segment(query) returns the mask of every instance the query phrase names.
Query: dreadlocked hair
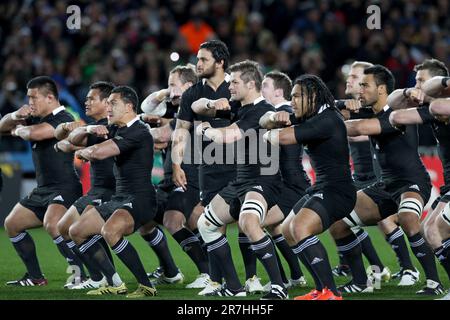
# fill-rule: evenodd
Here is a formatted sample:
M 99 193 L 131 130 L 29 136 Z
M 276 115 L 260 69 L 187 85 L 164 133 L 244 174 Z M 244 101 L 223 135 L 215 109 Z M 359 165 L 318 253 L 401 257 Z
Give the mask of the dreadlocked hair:
M 299 85 L 301 88 L 301 95 L 307 94 L 307 111 L 304 116 L 305 118 L 309 118 L 317 114 L 319 110 L 322 106 L 329 108 L 335 108 L 335 100 L 332 94 L 328 88 L 322 80 L 318 77 L 314 75 L 310 74 L 305 74 L 295 79 L 294 85 Z

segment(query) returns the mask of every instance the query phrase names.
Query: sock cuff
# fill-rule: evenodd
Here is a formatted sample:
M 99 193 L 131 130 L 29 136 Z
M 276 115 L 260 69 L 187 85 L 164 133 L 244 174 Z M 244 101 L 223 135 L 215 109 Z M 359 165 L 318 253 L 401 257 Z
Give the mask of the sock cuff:
M 250 239 L 247 237 L 245 233 L 240 232 L 238 235 L 238 242 L 241 244 L 247 244 L 251 243 Z
M 310 246 L 314 245 L 320 242 L 319 238 L 315 237 L 317 236 L 312 235 L 298 242 L 297 246 L 293 249 L 294 253 L 297 254 L 301 253 L 304 250 Z
M 403 236 L 404 234 L 402 229 L 398 227 L 397 228 L 386 236 L 386 240 L 390 243 L 391 243 L 398 238 Z
M 355 235 L 356 235 L 360 242 L 361 242 L 366 239 L 369 235 L 364 229 L 360 229 Z
M 23 232 L 14 237 L 10 237 L 10 241 L 13 243 L 17 243 L 23 240 L 28 234 L 26 231 L 24 232 Z
M 272 241 L 273 239 L 274 243 L 278 243 L 284 241 L 285 239 L 283 235 L 281 234 L 273 236 L 272 237 Z
M 89 238 L 85 241 L 78 247 L 80 252 L 82 253 L 86 252 L 89 248 L 102 238 L 102 236 L 100 235 L 95 235 Z
M 335 240 L 336 242 L 337 247 L 338 251 L 342 253 L 351 250 L 360 244 L 360 242 L 359 237 L 358 237 L 354 234 L 350 234 L 350 235 L 344 238 Z
M 110 248 L 117 254 L 120 254 L 126 247 L 129 243 L 129 241 L 127 239 L 121 238 L 115 245 Z
M 216 249 L 221 247 L 222 246 L 227 244 L 228 243 L 227 238 L 223 235 L 217 239 L 207 244 L 207 252 L 210 252 Z
M 408 237 L 409 242 L 411 247 L 418 247 L 424 244 L 425 242 L 425 241 L 420 233 L 420 232 L 410 237 Z
M 176 232 L 172 235 L 175 240 L 180 244 L 180 246 L 184 248 L 187 245 L 191 243 L 198 242 L 200 242 L 200 240 L 189 230 L 185 228 L 183 228 Z
M 264 248 L 270 245 L 271 244 L 271 240 L 270 239 L 267 235 L 258 241 L 252 243 L 251 248 L 254 251 L 256 251 Z
M 60 235 L 56 237 L 54 239 L 53 237 L 53 242 L 57 245 L 63 242 L 64 240 L 64 238 Z
M 155 228 L 155 230 L 149 234 L 145 235 L 142 236 L 143 239 L 147 241 L 150 246 L 153 247 L 159 244 L 164 238 L 164 233 L 159 228 Z
M 450 238 L 448 238 L 443 240 L 442 241 L 442 245 L 444 249 L 446 249 L 450 247 Z
M 72 240 L 66 240 L 66 243 L 69 249 L 71 249 L 76 246 L 75 242 Z

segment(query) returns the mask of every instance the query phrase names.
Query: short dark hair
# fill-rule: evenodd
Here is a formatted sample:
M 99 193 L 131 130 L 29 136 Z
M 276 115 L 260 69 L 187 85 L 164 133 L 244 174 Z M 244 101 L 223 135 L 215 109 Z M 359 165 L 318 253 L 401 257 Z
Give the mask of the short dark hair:
M 236 63 L 230 66 L 229 71 L 232 72 L 241 72 L 240 78 L 246 83 L 253 80 L 258 91 L 260 91 L 263 77 L 259 64 L 256 61 L 246 60 L 241 62 Z
M 223 42 L 219 40 L 212 40 L 204 42 L 200 45 L 200 49 L 205 49 L 211 52 L 212 55 L 216 62 L 224 61 L 223 62 L 223 68 L 225 71 L 228 67 L 229 62 L 230 58 L 230 54 L 227 45 Z
M 177 73 L 179 77 L 181 82 L 184 84 L 188 82 L 190 82 L 194 85 L 198 80 L 198 78 L 194 68 L 194 66 L 189 65 L 183 66 L 179 65 L 181 66 L 177 66 L 170 71 L 170 74 Z
M 265 77 L 271 78 L 273 80 L 274 88 L 277 89 L 282 89 L 283 91 L 283 96 L 286 100 L 290 100 L 290 98 L 292 87 L 292 82 L 290 78 L 284 73 L 277 71 L 273 71 L 266 74 L 265 73 Z
M 424 63 L 419 64 L 414 67 L 414 71 L 424 70 L 428 70 L 431 76 L 431 77 L 440 76 L 448 76 L 449 74 L 448 68 L 446 66 L 442 61 L 432 58 L 434 59 L 427 59 L 422 62 Z
M 137 112 L 138 104 L 139 103 L 138 96 L 135 90 L 132 88 L 128 86 L 117 86 L 111 91 L 111 95 L 113 93 L 119 93 L 122 100 L 126 103 L 130 103 L 133 105 L 133 109 L 136 113 Z
M 395 86 L 395 79 L 393 75 L 390 70 L 389 70 L 385 67 L 381 65 L 375 65 L 373 66 L 368 68 L 364 70 L 364 74 L 366 75 L 371 74 L 374 76 L 375 82 L 377 86 L 384 85 L 386 86 L 387 93 L 389 94 L 394 90 Z
M 39 77 L 32 78 L 27 84 L 27 89 L 38 89 L 43 95 L 52 94 L 55 98 L 57 101 L 59 98 L 59 96 L 57 87 L 56 83 L 53 79 L 48 76 L 37 76 Z
M 89 87 L 90 90 L 94 90 L 95 89 L 99 91 L 99 95 L 101 100 L 102 100 L 109 97 L 108 96 L 112 93 L 111 92 L 115 87 L 115 85 L 109 82 L 103 81 L 98 81 L 94 83 Z
M 306 92 L 308 104 L 307 109 L 305 116 L 307 118 L 311 117 L 317 114 L 321 107 L 324 106 L 328 108 L 335 108 L 335 100 L 331 92 L 322 80 L 318 76 L 310 74 L 304 74 L 297 78 L 294 82 L 294 86 L 299 85 L 302 90 L 302 95 L 304 89 Z

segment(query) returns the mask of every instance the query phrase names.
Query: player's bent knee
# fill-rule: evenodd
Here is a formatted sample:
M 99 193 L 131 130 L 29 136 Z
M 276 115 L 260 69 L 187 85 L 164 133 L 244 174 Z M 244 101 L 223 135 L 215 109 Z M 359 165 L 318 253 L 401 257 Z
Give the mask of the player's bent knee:
M 447 203 L 442 211 L 441 210 L 440 216 L 445 223 L 449 226 L 450 226 L 450 202 L 448 203 Z
M 253 199 L 248 199 L 250 200 L 245 200 L 241 208 L 241 215 L 249 214 L 253 214 L 254 215 L 259 219 L 259 223 L 262 224 L 265 218 L 266 214 L 266 209 L 263 203 L 257 200 Z
M 201 215 L 197 223 L 197 226 L 200 233 L 203 239 L 206 243 L 209 243 L 214 241 L 218 239 L 222 236 L 222 234 L 219 229 L 221 228 L 220 222 L 208 219 L 204 213 L 203 215 Z
M 422 214 L 423 208 L 422 202 L 417 199 L 413 198 L 406 198 L 402 200 L 401 201 L 399 207 L 398 214 L 404 213 L 408 213 L 410 212 L 414 213 L 420 218 Z
M 342 219 L 344 223 L 348 225 L 348 227 L 353 228 L 361 227 L 365 226 L 365 225 L 359 217 L 356 211 L 352 210 L 352 211 L 349 216 Z

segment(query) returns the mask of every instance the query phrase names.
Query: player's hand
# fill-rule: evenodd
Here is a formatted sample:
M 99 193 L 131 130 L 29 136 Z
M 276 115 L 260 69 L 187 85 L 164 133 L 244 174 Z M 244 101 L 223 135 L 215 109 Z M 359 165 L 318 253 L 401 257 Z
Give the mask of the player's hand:
M 88 159 L 84 157 L 83 152 L 84 151 L 82 148 L 81 150 L 77 150 L 75 153 L 75 157 L 83 161 L 83 162 L 87 162 L 89 161 Z
M 15 137 L 20 136 L 17 134 L 17 130 L 26 126 L 23 125 L 18 125 L 12 129 L 10 133 L 11 133 L 11 135 Z
M 221 99 L 214 100 L 210 100 L 210 106 L 216 110 L 216 111 L 221 110 L 230 110 L 231 108 L 228 99 L 224 98 L 219 98 Z
M 290 115 L 288 112 L 284 111 L 279 111 L 281 112 L 277 112 L 271 115 L 272 120 L 279 125 L 284 126 L 291 126 Z
M 345 105 L 346 109 L 351 111 L 352 112 L 358 113 L 360 108 L 362 107 L 361 102 L 360 100 L 352 99 L 347 99 L 349 100 L 345 100 Z
M 211 128 L 211 126 L 209 122 L 203 122 L 199 124 L 196 128 L 196 134 L 200 136 L 202 136 L 204 133 L 204 129 L 209 128 Z
M 172 180 L 174 184 L 178 187 L 182 187 L 184 191 L 185 190 L 187 189 L 187 181 L 185 173 L 181 166 L 173 166 Z
M 149 123 L 151 126 L 156 127 L 160 126 L 161 124 L 161 117 L 155 115 L 143 114 L 141 116 L 142 121 Z
M 87 132 L 96 136 L 105 138 L 106 139 L 108 138 L 108 134 L 109 132 L 106 126 L 102 125 L 89 125 L 91 126 L 87 126 Z
M 84 125 L 83 122 L 79 121 L 76 121 L 72 122 L 67 122 L 63 124 L 63 129 L 68 132 L 72 132 L 75 129 Z
M 165 142 L 163 143 L 154 143 L 154 149 L 158 151 L 163 150 L 166 148 L 167 148 L 168 144 L 169 143 Z
M 164 88 L 166 89 L 161 89 L 156 95 L 156 99 L 161 102 L 167 98 L 168 96 L 169 98 L 170 92 L 169 88 Z
M 31 115 L 32 110 L 30 106 L 26 104 L 24 105 L 16 111 L 11 114 L 11 118 L 14 120 L 23 120 L 29 118 Z
M 409 91 L 409 98 L 413 101 L 419 104 L 423 104 L 426 96 L 422 89 L 413 88 L 407 91 Z
M 181 88 L 177 87 L 172 87 L 169 92 L 169 95 L 170 101 L 176 101 L 181 98 L 182 94 L 183 93 Z

